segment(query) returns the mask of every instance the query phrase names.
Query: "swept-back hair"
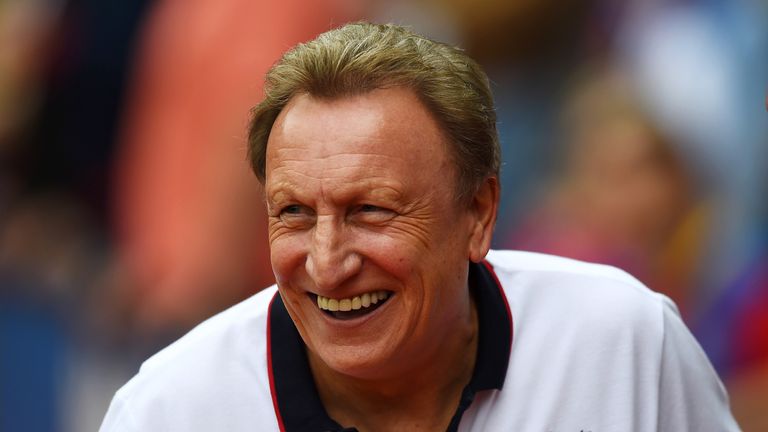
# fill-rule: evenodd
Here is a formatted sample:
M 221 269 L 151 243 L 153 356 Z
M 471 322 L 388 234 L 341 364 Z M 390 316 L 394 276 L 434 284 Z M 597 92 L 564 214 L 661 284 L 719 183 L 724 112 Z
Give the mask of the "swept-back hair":
M 276 118 L 292 97 L 299 94 L 308 94 L 314 97 L 330 99 L 361 94 L 377 89 L 402 86 L 413 90 L 440 124 L 449 142 L 451 155 L 457 169 L 457 198 L 464 199 L 473 195 L 481 183 L 490 176 L 498 176 L 500 153 L 495 113 L 487 76 L 479 65 L 458 48 L 428 39 L 400 26 L 389 24 L 352 23 L 319 35 L 316 39 L 296 46 L 284 54 L 266 75 L 264 100 L 253 109 L 248 138 L 248 149 L 251 165 L 260 182 L 265 182 L 266 149 L 269 135 Z

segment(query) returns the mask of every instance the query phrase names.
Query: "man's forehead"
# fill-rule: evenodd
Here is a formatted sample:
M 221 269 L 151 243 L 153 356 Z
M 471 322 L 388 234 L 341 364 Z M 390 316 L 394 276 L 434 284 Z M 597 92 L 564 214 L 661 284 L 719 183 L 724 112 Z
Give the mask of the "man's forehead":
M 353 159 L 359 156 L 368 156 L 375 160 L 390 157 L 401 157 L 406 153 L 411 160 L 425 159 L 438 162 L 445 157 L 446 150 L 446 138 L 438 123 L 412 90 L 404 88 L 376 89 L 367 93 L 331 98 L 320 98 L 307 94 L 300 94 L 293 97 L 282 111 L 274 123 L 267 146 L 267 164 L 283 157 L 291 159 L 301 156 L 314 159 L 341 158 Z
M 329 131 L 340 133 L 354 126 L 360 127 L 364 126 L 373 127 L 385 119 L 381 116 L 387 111 L 381 110 L 379 106 L 368 103 L 372 99 L 377 99 L 375 94 L 354 95 L 342 96 L 331 98 L 319 97 L 306 93 L 301 93 L 291 98 L 278 116 L 272 128 L 272 132 L 291 132 L 301 128 L 309 120 L 324 122 L 324 128 Z M 336 115 L 340 110 L 354 115 L 352 118 L 340 119 Z
M 412 196 L 429 193 L 439 184 L 453 188 L 455 183 L 449 180 L 455 173 L 444 135 L 437 121 L 412 91 L 400 88 L 378 90 L 358 95 L 333 99 L 317 98 L 307 95 L 299 95 L 287 105 L 274 127 L 267 146 L 265 183 L 267 195 L 273 199 L 279 191 L 295 197 L 302 196 L 313 197 L 331 194 L 341 202 L 348 196 L 358 196 L 365 191 L 377 190 L 391 200 L 398 200 L 405 195 Z

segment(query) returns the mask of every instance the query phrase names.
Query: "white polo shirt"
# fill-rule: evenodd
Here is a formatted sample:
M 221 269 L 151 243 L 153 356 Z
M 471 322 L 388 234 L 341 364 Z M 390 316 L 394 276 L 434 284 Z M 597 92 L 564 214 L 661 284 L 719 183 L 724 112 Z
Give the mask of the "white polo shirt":
M 493 250 L 483 264 L 471 264 L 469 284 L 478 307 L 479 327 L 478 353 L 473 377 L 465 389 L 448 431 L 539 431 L 543 432 L 666 431 L 739 431 L 730 413 L 726 392 L 702 350 L 681 321 L 673 303 L 618 269 L 540 254 Z M 307 365 L 305 348 L 274 286 L 209 319 L 145 362 L 139 373 L 117 392 L 101 427 L 101 432 L 124 431 L 337 431 L 346 430 L 326 415 Z

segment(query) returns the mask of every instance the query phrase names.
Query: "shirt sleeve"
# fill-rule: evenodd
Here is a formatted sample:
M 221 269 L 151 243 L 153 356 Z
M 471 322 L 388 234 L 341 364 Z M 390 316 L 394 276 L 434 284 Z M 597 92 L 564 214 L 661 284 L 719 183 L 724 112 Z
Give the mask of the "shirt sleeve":
M 659 388 L 658 431 L 667 432 L 690 431 L 739 431 L 740 429 L 731 413 L 727 393 L 706 355 L 680 318 L 679 313 L 671 300 L 664 298 L 663 313 L 664 330 Z

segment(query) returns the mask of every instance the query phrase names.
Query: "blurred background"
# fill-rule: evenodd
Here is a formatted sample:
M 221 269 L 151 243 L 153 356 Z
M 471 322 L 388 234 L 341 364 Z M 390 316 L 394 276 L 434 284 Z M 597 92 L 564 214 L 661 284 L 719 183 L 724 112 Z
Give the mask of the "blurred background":
M 420 33 L 461 46 L 487 68 L 496 99 L 503 152 L 502 205 L 494 246 L 539 251 L 616 265 L 674 299 L 729 389 L 734 410 L 745 431 L 768 431 L 768 119 L 768 3 L 764 0 L 367 0 L 282 0 L 0 0 L 0 431 L 96 431 L 115 390 L 136 372 L 141 361 L 204 319 L 272 283 L 260 190 L 245 161 L 245 132 L 249 109 L 260 100 L 264 73 L 286 48 L 347 21 L 363 19 L 409 25 Z

